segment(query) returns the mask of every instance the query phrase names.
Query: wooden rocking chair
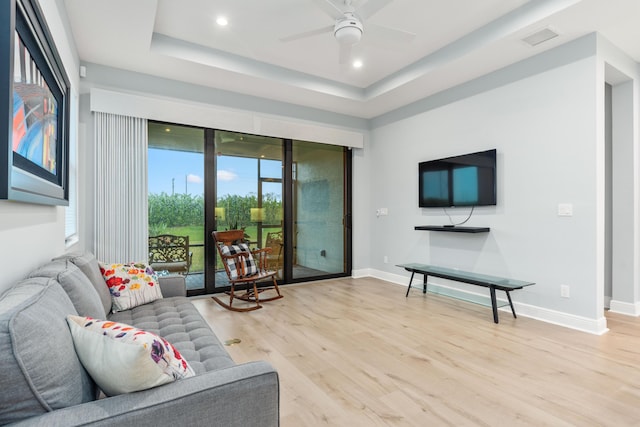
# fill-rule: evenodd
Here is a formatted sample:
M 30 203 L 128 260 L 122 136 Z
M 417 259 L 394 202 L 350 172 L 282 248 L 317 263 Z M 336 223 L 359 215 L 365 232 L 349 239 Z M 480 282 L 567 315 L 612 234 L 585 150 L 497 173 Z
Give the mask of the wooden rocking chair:
M 214 240 L 221 260 L 230 283 L 230 291 L 226 292 L 229 296 L 229 304 L 225 303 L 218 297 L 212 297 L 218 304 L 230 310 L 241 312 L 255 310 L 261 308 L 260 302 L 270 301 L 282 298 L 275 278 L 277 271 L 267 270 L 267 255 L 272 248 L 265 248 L 252 251 L 244 241 L 244 230 L 231 230 L 227 231 L 215 231 L 211 233 Z M 245 307 L 232 306 L 235 298 L 247 302 L 255 303 Z M 277 295 L 269 298 L 260 298 L 260 293 L 268 290 L 275 290 Z M 270 279 L 274 286 L 258 288 L 257 282 Z M 235 288 L 238 284 L 248 286 L 242 295 L 235 295 Z

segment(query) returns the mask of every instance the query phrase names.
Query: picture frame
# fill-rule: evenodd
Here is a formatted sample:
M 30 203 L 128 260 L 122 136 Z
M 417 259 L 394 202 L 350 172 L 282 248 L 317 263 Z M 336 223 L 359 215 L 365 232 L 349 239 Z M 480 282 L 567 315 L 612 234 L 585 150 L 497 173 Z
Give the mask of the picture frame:
M 9 64 L 0 70 L 0 199 L 31 203 L 68 206 L 69 192 L 69 114 L 70 85 L 61 60 L 37 0 L 8 0 L 0 6 L 0 55 L 3 64 Z

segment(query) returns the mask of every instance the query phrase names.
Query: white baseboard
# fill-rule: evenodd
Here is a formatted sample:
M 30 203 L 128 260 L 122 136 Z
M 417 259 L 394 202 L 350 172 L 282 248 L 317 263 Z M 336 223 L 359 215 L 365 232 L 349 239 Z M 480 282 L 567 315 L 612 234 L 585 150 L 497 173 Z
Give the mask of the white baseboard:
M 366 277 L 377 277 L 373 274 L 374 270 L 366 268 L 367 269 L 352 270 L 351 277 L 355 279 Z
M 597 335 L 602 335 L 608 331 L 605 315 L 597 319 L 593 319 L 574 315 L 545 308 L 517 302 L 513 301 L 516 312 L 518 316 L 527 317 L 565 327 Z M 372 277 L 406 287 L 408 283 L 409 278 L 405 276 L 382 271 L 374 269 L 363 269 L 352 272 L 352 277 L 356 278 L 367 277 Z M 413 282 L 413 286 L 420 286 L 423 275 L 417 275 Z M 504 307 L 500 310 L 510 312 L 510 308 Z M 615 301 L 611 301 L 612 312 Z M 640 306 L 636 307 L 640 314 Z M 447 287 L 439 284 L 438 284 L 438 286 Z
M 609 310 L 616 313 L 633 316 L 640 316 L 640 302 L 633 303 L 629 303 L 615 300 L 611 299 L 609 306 Z
M 406 287 L 408 283 L 409 278 L 405 276 L 382 271 L 373 269 L 369 269 L 370 274 L 369 275 L 370 277 L 374 277 L 394 284 L 401 285 Z M 422 283 L 414 278 L 413 284 Z M 419 275 L 420 281 L 423 275 Z
M 523 316 L 569 328 L 597 335 L 601 335 L 608 332 L 606 317 L 603 315 L 597 319 L 593 319 L 548 309 L 536 306 L 520 303 L 513 301 L 516 308 L 516 313 Z

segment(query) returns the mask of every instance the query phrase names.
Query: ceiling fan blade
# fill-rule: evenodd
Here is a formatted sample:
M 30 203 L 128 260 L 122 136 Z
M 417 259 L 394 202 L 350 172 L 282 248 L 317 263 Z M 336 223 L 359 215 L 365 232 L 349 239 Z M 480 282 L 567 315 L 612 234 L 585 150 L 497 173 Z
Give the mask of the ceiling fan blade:
M 334 26 L 332 25 L 330 26 L 324 27 L 312 30 L 305 32 L 292 35 L 278 39 L 283 42 L 289 42 L 322 34 L 329 33 L 333 33 Z
M 340 46 L 339 55 L 339 64 L 345 64 L 349 63 L 351 59 L 352 45 L 343 43 L 338 46 Z
M 416 38 L 416 34 L 384 26 L 373 24 L 368 24 L 367 31 L 363 37 L 366 37 L 368 41 L 378 44 L 394 45 L 396 48 L 401 44 L 411 43 Z
M 342 10 L 335 4 L 329 0 L 312 0 L 316 5 L 328 15 L 334 19 L 338 19 L 342 18 L 344 14 Z
M 369 0 L 358 8 L 356 12 L 363 20 L 365 20 L 372 16 L 393 1 L 391 0 Z

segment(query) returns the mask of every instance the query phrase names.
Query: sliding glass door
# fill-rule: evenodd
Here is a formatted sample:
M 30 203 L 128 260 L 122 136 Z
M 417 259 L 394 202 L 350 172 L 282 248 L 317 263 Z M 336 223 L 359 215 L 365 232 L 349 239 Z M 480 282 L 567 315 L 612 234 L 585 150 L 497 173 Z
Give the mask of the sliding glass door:
M 292 176 L 293 230 L 292 279 L 308 278 L 348 272 L 345 261 L 347 234 L 348 229 L 346 220 L 345 153 L 344 147 L 299 141 L 292 141 Z
M 347 275 L 351 273 L 350 252 L 350 151 L 341 146 L 283 139 L 232 132 L 149 122 L 149 236 L 168 235 L 187 236 L 189 240 L 190 268 L 186 275 L 189 295 L 221 292 L 228 289 L 229 284 L 210 234 L 215 230 L 242 229 L 252 248 L 270 248 L 269 268 L 278 271 L 277 280 L 283 284 Z
M 158 263 L 161 272 L 174 273 L 184 274 L 187 279 L 187 287 L 190 292 L 204 292 L 205 286 L 204 272 L 206 263 L 204 247 L 205 240 L 204 229 L 205 225 L 204 204 L 204 129 L 156 122 L 150 122 L 148 126 L 148 187 L 150 255 L 159 240 L 153 238 L 160 236 L 176 236 L 176 238 L 163 237 L 160 242 L 188 242 L 186 257 L 182 259 L 183 255 L 176 252 L 165 252 L 172 259 L 162 259 L 166 264 Z M 187 264 L 183 270 L 181 262 Z
M 340 146 L 300 141 L 296 141 L 220 131 L 215 131 L 215 159 L 216 183 L 215 230 L 244 228 L 246 238 L 255 247 L 270 247 L 269 267 L 278 271 L 278 279 L 283 284 L 350 274 L 350 189 L 348 177 L 350 172 L 350 151 Z M 215 287 L 225 289 L 228 284 L 222 265 L 216 260 Z
M 247 240 L 253 248 L 271 247 L 272 251 L 269 258 L 270 268 L 279 270 L 279 279 L 284 263 L 283 236 L 283 181 L 282 177 L 283 165 L 283 141 L 280 139 L 221 131 L 215 131 L 215 223 L 213 227 L 217 230 L 243 229 Z M 220 260 L 216 258 L 214 275 L 216 289 L 229 287 L 228 281 Z

